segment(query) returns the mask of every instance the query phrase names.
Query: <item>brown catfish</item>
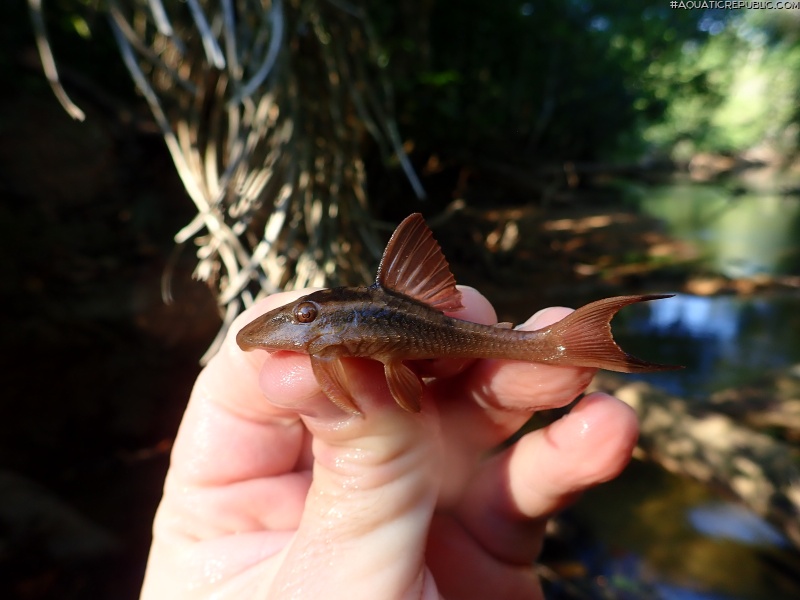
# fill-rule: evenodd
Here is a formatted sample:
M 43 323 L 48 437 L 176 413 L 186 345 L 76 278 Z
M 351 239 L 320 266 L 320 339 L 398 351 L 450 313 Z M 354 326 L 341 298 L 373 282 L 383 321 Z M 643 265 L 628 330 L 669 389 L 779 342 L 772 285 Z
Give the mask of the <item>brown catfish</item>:
M 270 351 L 285 350 L 308 354 L 318 382 L 331 401 L 348 413 L 361 414 L 349 390 L 348 378 L 341 357 L 365 357 L 382 362 L 390 392 L 400 406 L 411 412 L 419 412 L 424 382 L 404 361 L 440 358 L 489 358 L 519 360 L 563 366 L 594 367 L 623 372 L 647 371 L 680 368 L 643 361 L 623 352 L 614 341 L 610 329 L 610 320 L 619 309 L 632 303 L 669 297 L 665 295 L 639 295 L 608 298 L 584 306 L 557 323 L 535 331 L 514 331 L 508 323 L 490 326 L 469 322 L 446 316 L 443 311 L 453 312 L 463 309 L 460 293 L 441 249 L 419 213 L 405 219 L 394 232 L 384 252 L 375 283 L 368 287 L 341 287 L 317 291 L 258 317 L 239 331 L 235 340 L 243 350 L 262 348 Z

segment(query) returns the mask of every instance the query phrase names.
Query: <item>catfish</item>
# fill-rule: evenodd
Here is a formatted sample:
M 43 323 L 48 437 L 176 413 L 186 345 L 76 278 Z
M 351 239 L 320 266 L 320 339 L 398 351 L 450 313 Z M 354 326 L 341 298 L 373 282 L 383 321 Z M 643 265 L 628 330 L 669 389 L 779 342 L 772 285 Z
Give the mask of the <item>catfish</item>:
M 490 326 L 457 319 L 444 313 L 455 313 L 464 308 L 454 277 L 439 245 L 420 214 L 416 213 L 406 218 L 393 233 L 384 252 L 374 284 L 367 287 L 338 287 L 316 291 L 258 317 L 238 331 L 236 342 L 242 350 L 292 351 L 309 355 L 313 371 L 321 388 L 331 401 L 345 412 L 360 415 L 361 410 L 350 392 L 347 372 L 341 359 L 345 357 L 361 357 L 383 362 L 388 389 L 399 406 L 410 412 L 420 411 L 424 381 L 407 363 L 411 361 L 446 358 L 461 359 L 489 358 L 526 361 L 561 366 L 592 367 L 627 373 L 682 368 L 645 361 L 625 353 L 614 341 L 610 326 L 611 319 L 621 308 L 634 303 L 671 297 L 663 294 L 632 295 L 607 298 L 585 305 L 558 322 L 535 331 L 515 331 L 508 322 Z

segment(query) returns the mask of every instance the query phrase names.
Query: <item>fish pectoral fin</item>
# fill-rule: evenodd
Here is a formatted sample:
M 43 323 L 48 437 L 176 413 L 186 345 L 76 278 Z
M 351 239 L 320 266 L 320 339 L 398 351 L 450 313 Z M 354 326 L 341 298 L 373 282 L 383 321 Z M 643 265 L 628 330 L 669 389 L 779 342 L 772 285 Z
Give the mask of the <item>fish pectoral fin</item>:
M 336 357 L 327 357 L 311 356 L 311 363 L 314 374 L 322 390 L 335 405 L 349 414 L 358 415 L 362 414 L 348 390 L 348 378 L 342 360 Z
M 455 279 L 439 245 L 420 213 L 415 213 L 406 218 L 397 228 L 389 240 L 380 263 L 376 280 L 376 285 L 408 296 L 440 311 L 457 311 L 463 309 L 461 301 L 461 292 L 457 289 Z
M 495 323 L 494 327 L 502 329 L 513 329 L 514 325 L 510 322 L 500 322 L 496 324 Z
M 384 368 L 386 379 L 391 393 L 398 405 L 407 411 L 416 413 L 420 411 L 423 391 L 423 385 L 418 376 L 410 368 L 400 361 L 394 361 L 385 363 Z

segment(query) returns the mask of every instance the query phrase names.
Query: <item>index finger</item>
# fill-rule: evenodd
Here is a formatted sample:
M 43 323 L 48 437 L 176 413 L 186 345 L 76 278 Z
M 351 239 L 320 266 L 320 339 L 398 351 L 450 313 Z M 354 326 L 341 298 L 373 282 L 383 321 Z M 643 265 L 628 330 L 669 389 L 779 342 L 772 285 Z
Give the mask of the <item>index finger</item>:
M 235 343 L 235 334 L 245 324 L 260 314 L 302 295 L 302 291 L 276 294 L 242 313 L 233 323 L 218 353 L 200 373 L 193 390 L 173 448 L 170 475 L 187 485 L 214 486 L 285 473 L 293 469 L 299 458 L 302 448 L 304 428 L 297 416 L 266 402 L 258 384 L 260 369 L 268 354 L 262 352 L 242 352 Z

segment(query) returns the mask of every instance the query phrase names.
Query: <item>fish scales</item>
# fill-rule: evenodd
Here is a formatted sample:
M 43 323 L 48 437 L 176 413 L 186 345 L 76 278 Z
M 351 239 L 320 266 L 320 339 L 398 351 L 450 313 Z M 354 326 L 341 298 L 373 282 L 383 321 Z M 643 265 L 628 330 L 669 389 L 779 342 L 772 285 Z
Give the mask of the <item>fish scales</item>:
M 444 358 L 488 358 L 531 361 L 563 366 L 603 368 L 623 372 L 648 371 L 681 368 L 648 362 L 627 354 L 616 344 L 611 333 L 610 320 L 618 310 L 630 304 L 669 297 L 661 294 L 625 296 L 602 299 L 582 307 L 557 323 L 533 332 L 512 330 L 507 324 L 491 326 L 468 322 L 446 315 L 463 309 L 461 296 L 446 260 L 421 215 L 415 214 L 405 219 L 394 232 L 383 255 L 375 283 L 368 287 L 342 287 L 316 291 L 254 319 L 237 333 L 237 343 L 243 350 L 264 349 L 270 351 L 286 350 L 308 354 L 315 375 L 322 389 L 337 406 L 350 413 L 361 414 L 357 401 L 352 396 L 347 371 L 341 359 L 349 357 L 369 358 L 382 362 L 390 391 L 399 405 L 410 411 L 420 411 L 424 384 L 412 366 L 416 360 Z

